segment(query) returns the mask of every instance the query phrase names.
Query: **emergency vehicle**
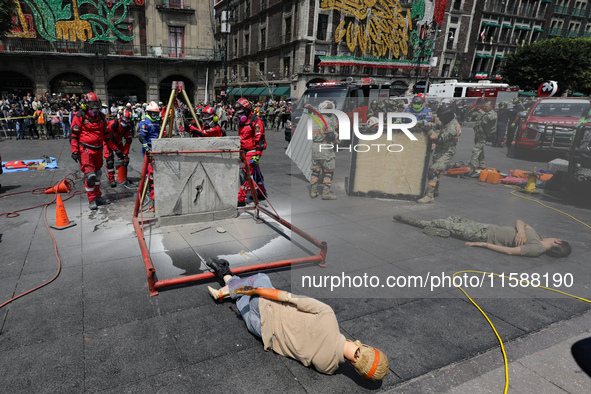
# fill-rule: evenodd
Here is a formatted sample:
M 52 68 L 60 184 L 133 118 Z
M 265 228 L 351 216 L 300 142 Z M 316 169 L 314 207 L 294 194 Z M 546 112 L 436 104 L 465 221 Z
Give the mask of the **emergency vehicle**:
M 502 102 L 511 102 L 513 98 L 518 98 L 519 86 L 511 86 L 505 83 L 494 83 L 487 81 L 472 83 L 459 82 L 456 80 L 452 80 L 439 84 L 431 84 L 429 88 L 428 99 L 466 99 L 471 102 L 470 109 L 477 109 L 481 107 L 486 100 L 491 100 L 494 105 L 497 101 Z
M 375 99 L 379 101 L 383 100 L 391 96 L 391 82 L 372 78 L 365 78 L 361 80 L 354 80 L 351 76 L 344 81 L 331 81 L 308 84 L 306 90 L 297 102 L 295 108 L 292 108 L 292 115 L 290 121 L 285 124 L 285 140 L 290 141 L 292 131 L 296 129 L 297 123 L 301 117 L 305 105 L 310 104 L 316 108 L 322 101 L 329 100 L 335 101 L 336 109 L 348 113 L 358 113 L 360 122 L 366 123 L 365 113 L 370 102 Z

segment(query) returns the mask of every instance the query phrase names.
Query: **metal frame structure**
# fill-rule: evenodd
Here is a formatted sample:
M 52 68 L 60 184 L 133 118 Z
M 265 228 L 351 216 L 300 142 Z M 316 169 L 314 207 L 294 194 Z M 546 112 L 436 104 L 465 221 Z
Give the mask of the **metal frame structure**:
M 327 250 L 327 243 L 318 240 L 280 217 L 276 212 L 272 212 L 260 205 L 257 197 L 256 186 L 250 174 L 250 167 L 243 152 L 234 150 L 211 150 L 207 151 L 150 152 L 153 155 L 176 154 L 191 154 L 240 152 L 242 161 L 246 168 L 246 174 L 249 186 L 254 202 L 254 206 L 238 208 L 240 210 L 254 210 L 254 220 L 260 221 L 259 216 L 261 212 L 316 246 L 321 249 L 317 255 L 239 267 L 230 270 L 234 274 L 238 274 L 285 267 L 299 264 L 316 263 L 324 267 Z M 145 155 L 133 215 L 133 223 L 141 251 L 144 264 L 146 269 L 147 281 L 150 296 L 159 295 L 158 291 L 166 287 L 214 279 L 216 275 L 212 272 L 161 280 L 156 279 L 156 270 L 152 263 L 149 251 L 146 244 L 144 230 L 144 224 L 153 223 L 154 219 L 145 221 L 141 212 L 147 186 L 147 172 L 150 159 L 149 155 Z M 173 83 L 173 91 L 167 109 L 167 114 L 175 95 L 176 87 Z M 191 109 L 191 103 L 184 94 Z M 180 89 L 184 93 L 184 87 Z

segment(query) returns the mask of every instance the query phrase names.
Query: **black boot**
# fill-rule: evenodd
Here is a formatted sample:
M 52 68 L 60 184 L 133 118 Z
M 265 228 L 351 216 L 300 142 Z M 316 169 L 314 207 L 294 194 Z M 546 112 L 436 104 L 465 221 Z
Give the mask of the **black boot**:
M 232 276 L 232 272 L 230 270 L 228 261 L 223 259 L 218 259 L 214 258 L 206 261 L 206 265 L 214 271 L 217 277 L 223 281 L 225 276 L 229 275 Z

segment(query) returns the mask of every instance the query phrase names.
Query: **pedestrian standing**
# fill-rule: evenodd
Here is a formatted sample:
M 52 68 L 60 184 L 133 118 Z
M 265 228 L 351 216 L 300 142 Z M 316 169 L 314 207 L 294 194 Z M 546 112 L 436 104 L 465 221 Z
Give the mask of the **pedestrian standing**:
M 81 110 L 77 112 L 73 120 L 72 125 L 71 151 L 73 160 L 80 163 L 80 169 L 84 175 L 85 185 L 90 210 L 96 210 L 98 205 L 105 205 L 109 203 L 109 199 L 103 198 L 100 188 L 100 180 L 102 172 L 103 160 L 103 144 L 105 140 L 109 141 L 110 137 L 106 130 L 107 122 L 105 116 L 100 110 L 101 106 L 96 93 L 90 92 L 84 98 L 81 103 Z
M 474 128 L 475 137 L 474 138 L 474 145 L 470 162 L 471 166 L 471 173 L 473 174 L 476 169 L 485 169 L 485 162 L 484 147 L 488 138 L 496 135 L 497 129 L 497 115 L 495 111 L 493 111 L 493 106 L 491 101 L 487 100 L 484 105 L 483 108 L 479 109 Z
M 334 200 L 337 198 L 330 190 L 334 173 L 335 165 L 335 153 L 334 149 L 327 149 L 327 146 L 333 146 L 337 144 L 337 127 L 338 123 L 336 117 L 331 114 L 321 114 L 319 122 L 313 122 L 313 129 L 311 163 L 311 169 L 312 171 L 310 179 L 311 184 L 310 193 L 310 198 L 315 198 L 319 196 L 318 185 L 322 172 L 322 181 L 321 185 L 323 189 L 321 195 L 323 200 Z M 334 102 L 330 100 L 325 100 L 317 106 L 320 111 L 325 110 L 333 110 L 336 106 Z M 307 105 L 309 110 L 313 110 L 316 115 L 320 114 L 311 105 Z
M 501 102 L 499 105 L 497 112 L 497 133 L 495 139 L 492 144 L 493 147 L 502 147 L 509 120 L 510 111 L 508 108 L 507 103 Z
M 461 134 L 461 127 L 456 118 L 454 108 L 448 104 L 442 104 L 437 111 L 438 119 L 429 135 L 429 139 L 435 144 L 435 150 L 433 156 L 433 162 L 428 171 L 428 184 L 425 196 L 416 201 L 422 204 L 435 202 L 434 198 L 439 195 L 439 186 L 441 173 L 446 167 L 450 160 L 455 156 L 458 140 Z

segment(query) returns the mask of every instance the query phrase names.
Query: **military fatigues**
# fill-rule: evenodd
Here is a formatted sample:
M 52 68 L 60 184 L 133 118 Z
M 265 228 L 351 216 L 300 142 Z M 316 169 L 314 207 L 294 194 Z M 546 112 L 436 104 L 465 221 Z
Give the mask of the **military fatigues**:
M 267 116 L 267 122 L 268 128 L 277 129 L 275 128 L 276 116 L 276 108 L 272 106 L 270 106 L 268 107 Z
M 314 198 L 318 196 L 318 192 L 317 188 L 321 171 L 324 171 L 322 182 L 323 190 L 322 199 L 335 199 L 334 194 L 330 193 L 330 189 L 335 167 L 335 154 L 334 150 L 327 147 L 326 145 L 336 143 L 336 135 L 335 131 L 337 127 L 337 121 L 335 117 L 328 115 L 324 115 L 324 120 L 326 121 L 327 129 L 321 121 L 320 124 L 313 122 L 313 136 L 311 168 L 312 172 L 310 180 L 311 186 L 310 197 Z
M 438 219 L 430 221 L 421 220 L 418 222 L 421 227 L 426 228 L 430 227 L 433 228 L 447 229 L 453 237 L 468 241 L 477 242 L 483 242 L 487 241 L 489 224 L 478 223 L 458 216 L 452 216 L 446 219 Z
M 455 118 L 445 125 L 439 121 L 436 122 L 432 131 L 429 136 L 430 140 L 435 144 L 435 151 L 433 157 L 433 163 L 430 167 L 428 173 L 428 189 L 426 195 L 417 202 L 424 203 L 434 202 L 432 198 L 438 195 L 438 191 L 441 173 L 446 167 L 450 160 L 454 157 L 458 140 L 461 133 L 461 128 L 456 118 Z
M 483 112 L 478 115 L 476 119 L 476 125 L 474 126 L 475 138 L 474 147 L 472 151 L 471 162 L 474 167 L 484 169 L 485 167 L 484 147 L 487 140 L 487 136 L 496 135 L 497 129 L 497 116 L 496 111 L 492 110 L 488 112 Z

